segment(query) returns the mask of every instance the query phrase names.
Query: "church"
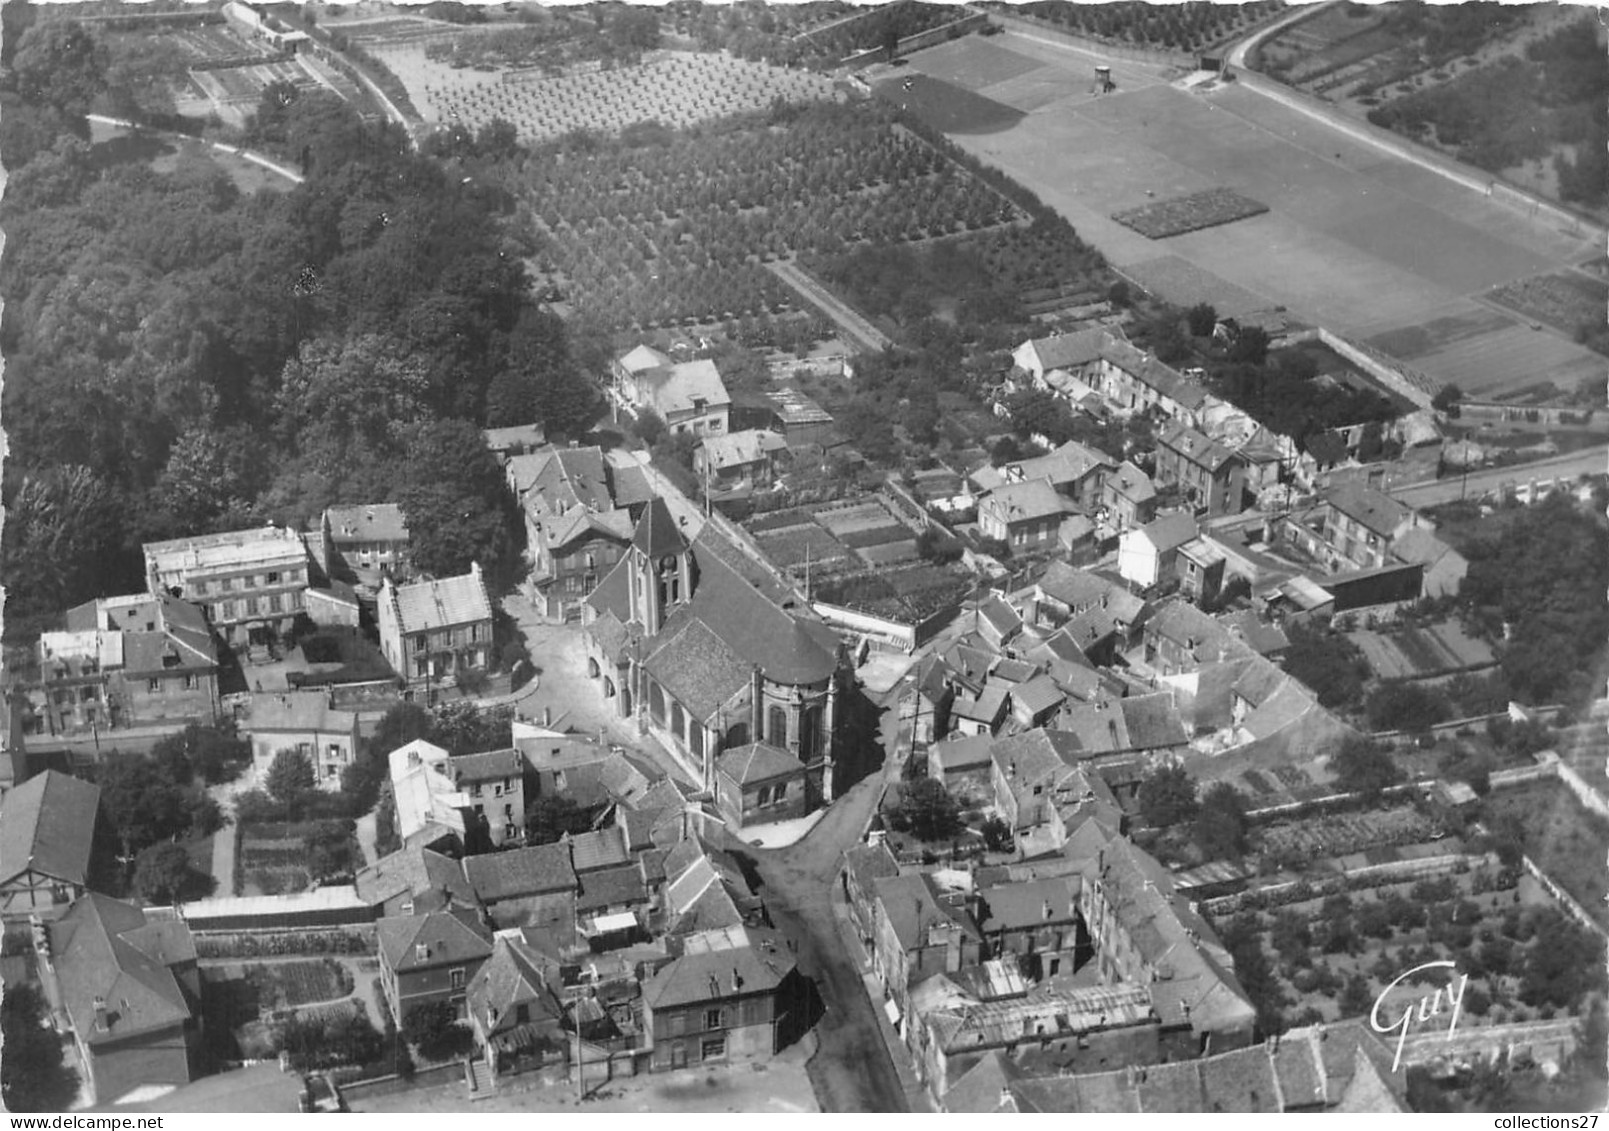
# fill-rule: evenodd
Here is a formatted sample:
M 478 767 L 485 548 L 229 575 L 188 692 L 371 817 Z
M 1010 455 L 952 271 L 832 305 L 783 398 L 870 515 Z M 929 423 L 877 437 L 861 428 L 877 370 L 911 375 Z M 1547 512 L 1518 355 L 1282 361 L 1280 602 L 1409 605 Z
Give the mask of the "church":
M 703 788 L 714 792 L 717 762 L 724 750 L 761 743 L 793 759 L 813 805 L 832 801 L 833 750 L 841 681 L 848 669 L 847 651 L 830 627 L 813 618 L 792 592 L 769 578 L 709 524 L 690 542 L 661 499 L 654 499 L 638 521 L 625 554 L 588 599 L 584 617 L 589 673 L 621 717 L 635 719 L 641 729 L 652 732 Z

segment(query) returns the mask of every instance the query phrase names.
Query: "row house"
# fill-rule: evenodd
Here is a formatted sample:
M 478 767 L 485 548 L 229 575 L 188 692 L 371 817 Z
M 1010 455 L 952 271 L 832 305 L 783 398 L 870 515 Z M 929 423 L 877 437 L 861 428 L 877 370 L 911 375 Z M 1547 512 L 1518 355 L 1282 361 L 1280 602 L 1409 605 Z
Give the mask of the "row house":
M 802 1035 L 807 1026 L 807 990 L 788 941 L 777 932 L 755 927 L 736 926 L 689 935 L 680 940 L 681 954 L 646 978 L 642 987 L 643 1026 L 649 1034 L 650 1062 L 655 1070 L 750 1062 L 774 1055 Z
M 1316 505 L 1300 515 L 1283 521 L 1281 532 L 1284 539 L 1325 564 L 1333 572 L 1375 569 L 1394 563 L 1393 546 L 1411 531 L 1420 530 L 1434 533 L 1435 524 L 1399 501 L 1362 482 L 1350 480 L 1332 485 L 1321 492 Z
M 1234 975 L 1233 960 L 1212 929 L 1187 900 L 1176 893 L 1171 875 L 1151 856 L 1097 822 L 1085 822 L 1070 837 L 1066 854 L 1081 861 L 1080 912 L 1093 948 L 1095 970 L 1104 986 L 1145 986 L 1161 1027 L 1160 1044 L 1164 1059 L 1196 1057 L 1248 1046 L 1252 1041 L 1257 1013 Z
M 212 626 L 231 646 L 249 648 L 254 655 L 267 652 L 291 627 L 297 614 L 303 611 L 313 563 L 301 533 L 271 526 L 144 544 L 143 551 L 148 590 L 152 595 L 166 594 L 199 604 L 208 611 Z
M 660 417 L 673 435 L 724 435 L 730 431 L 731 399 L 715 363 L 709 359 L 678 363 L 648 346 L 640 345 L 613 361 L 611 394 L 618 405 L 635 415 L 649 410 Z
M 1059 850 L 1073 830 L 1086 820 L 1096 819 L 1118 829 L 1123 814 L 1109 786 L 1097 775 L 1087 773 L 1075 764 L 1083 748 L 1077 737 L 1064 731 L 1036 729 L 994 743 L 990 750 L 993 797 L 997 812 L 1011 830 L 1021 855 L 1031 856 Z
M 385 579 L 381 587 L 377 617 L 382 652 L 397 674 L 409 683 L 410 691 L 452 679 L 463 671 L 488 671 L 494 663 L 492 607 L 479 564 L 471 562 L 470 572 L 456 577 L 429 580 L 398 586 Z
M 909 992 L 917 983 L 935 974 L 953 974 L 984 961 L 984 939 L 977 921 L 977 896 L 966 873 L 923 874 L 910 873 L 874 880 L 871 926 L 873 968 L 881 983 L 887 1013 L 903 1039 L 914 1045 L 916 1029 Z
M 1239 453 L 1184 424 L 1176 422 L 1164 429 L 1157 439 L 1155 455 L 1156 482 L 1166 485 L 1177 485 L 1189 507 L 1198 513 L 1204 512 L 1210 516 L 1238 513 L 1242 508 L 1246 480 L 1245 460 Z
M 67 611 L 67 631 L 43 633 L 37 646 L 37 677 L 23 679 L 19 685 L 28 703 L 27 728 L 34 733 L 71 734 L 143 725 L 210 722 L 218 716 L 218 648 L 200 608 L 166 594 L 139 594 L 91 601 Z
M 1086 380 L 1106 397 L 1120 415 L 1128 416 L 1154 411 L 1172 421 L 1194 425 L 1207 401 L 1206 391 L 1178 372 L 1129 343 L 1113 339 L 1102 346 L 1099 358 Z
M 418 837 L 451 836 L 461 844 L 475 832 L 484 832 L 493 845 L 511 844 L 523 839 L 525 760 L 517 750 L 511 749 L 452 756 L 443 748 L 422 740 L 415 740 L 388 753 L 388 761 L 398 819 L 397 829 L 406 844 Z

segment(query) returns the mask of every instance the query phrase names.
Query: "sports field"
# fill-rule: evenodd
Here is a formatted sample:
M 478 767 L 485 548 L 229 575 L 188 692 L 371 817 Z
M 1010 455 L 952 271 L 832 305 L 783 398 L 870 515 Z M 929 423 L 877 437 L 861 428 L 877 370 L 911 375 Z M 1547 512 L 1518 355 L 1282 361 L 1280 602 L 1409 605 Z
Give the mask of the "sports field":
M 1455 381 L 1469 393 L 1489 395 L 1550 379 L 1565 388 L 1604 362 L 1555 329 L 1533 330 L 1523 317 L 1479 299 L 1492 288 L 1582 262 L 1598 250 L 1589 239 L 1570 236 L 1289 109 L 1238 83 L 1183 89 L 1178 74 L 1008 33 L 984 39 L 971 35 L 913 55 L 906 69 L 928 77 L 906 92 L 918 114 L 925 94 L 954 107 L 962 104 L 946 87 L 971 95 L 977 119 L 948 129 L 963 148 L 1009 172 L 1060 212 L 1115 264 L 1167 298 L 1186 303 L 1221 292 L 1229 306 L 1247 310 L 1284 305 L 1298 319 L 1315 322 L 1406 359 L 1437 381 Z M 1168 238 L 1165 248 L 1111 219 L 1116 213 L 1221 187 L 1269 205 L 1268 213 Z M 1094 65 L 1109 61 L 1118 90 L 1094 93 Z M 1006 125 L 1007 110 L 1023 116 Z

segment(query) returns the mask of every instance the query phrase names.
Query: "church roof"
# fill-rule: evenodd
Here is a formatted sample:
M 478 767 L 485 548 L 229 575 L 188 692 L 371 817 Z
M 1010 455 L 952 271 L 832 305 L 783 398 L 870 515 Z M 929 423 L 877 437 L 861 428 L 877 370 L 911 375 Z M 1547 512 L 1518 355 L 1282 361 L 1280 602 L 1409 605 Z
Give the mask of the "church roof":
M 688 548 L 688 543 L 662 499 L 656 498 L 650 502 L 638 523 L 632 539 L 632 545 L 647 555 L 652 561 L 665 554 L 680 554 Z

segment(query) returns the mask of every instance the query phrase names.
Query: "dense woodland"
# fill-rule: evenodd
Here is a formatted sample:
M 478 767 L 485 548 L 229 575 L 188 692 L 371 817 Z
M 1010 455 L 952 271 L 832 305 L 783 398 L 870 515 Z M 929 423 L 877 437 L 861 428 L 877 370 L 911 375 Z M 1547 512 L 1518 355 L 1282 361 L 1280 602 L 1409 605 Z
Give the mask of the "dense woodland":
M 11 179 L 0 213 L 9 237 L 0 280 L 6 303 L 0 338 L 8 363 L 4 408 L 11 447 L 3 484 L 8 516 L 3 562 L 10 636 L 87 597 L 140 588 L 138 546 L 145 541 L 265 521 L 300 524 L 331 504 L 395 500 L 404 506 L 426 569 L 447 572 L 502 559 L 512 537 L 498 469 L 478 438 L 479 427 L 540 420 L 555 435 L 584 429 L 596 415 L 597 393 L 574 360 L 564 322 L 532 303 L 523 260 L 528 247 L 510 234 L 508 198 L 491 179 L 477 181 L 474 155 L 448 165 L 412 152 L 400 132 L 360 120 L 332 95 L 267 90 L 249 141 L 303 165 L 305 184 L 245 198 L 212 161 L 181 158 L 172 172 L 154 172 L 141 139 L 91 146 L 81 114 L 112 99 L 99 34 L 55 20 L 6 41 L 14 63 L 12 88 L 1 92 L 0 149 Z
M 1599 39 L 1597 20 L 1588 15 L 1529 44 L 1522 53 L 1507 54 L 1440 85 L 1394 99 L 1370 111 L 1369 121 L 1453 151 L 1459 159 L 1494 173 L 1531 160 L 1551 158 L 1558 179 L 1559 197 L 1566 202 L 1601 208 L 1609 198 L 1609 60 Z

